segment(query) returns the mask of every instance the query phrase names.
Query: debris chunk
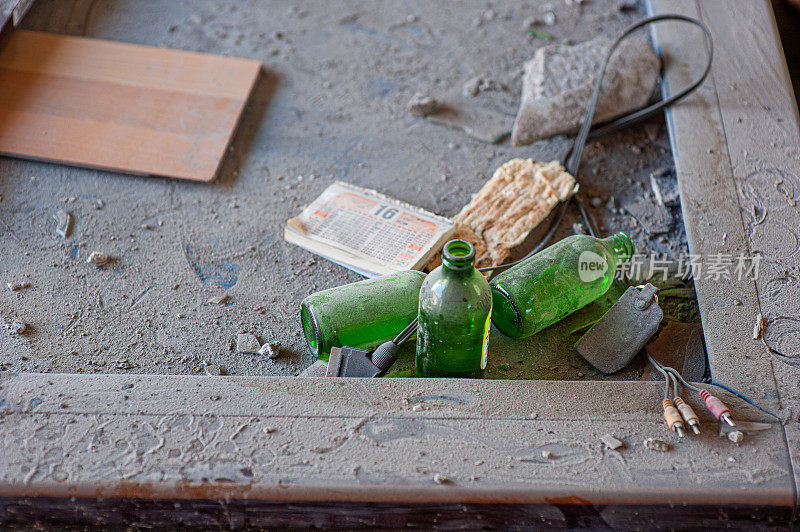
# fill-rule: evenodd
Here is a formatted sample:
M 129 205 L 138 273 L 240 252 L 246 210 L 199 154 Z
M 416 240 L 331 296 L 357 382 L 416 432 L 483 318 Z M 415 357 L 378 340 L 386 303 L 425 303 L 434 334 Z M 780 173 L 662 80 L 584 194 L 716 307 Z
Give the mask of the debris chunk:
M 555 458 L 555 455 L 549 450 L 543 450 L 541 451 L 541 455 L 544 459 L 548 459 L 549 460 Z
M 18 291 L 30 287 L 30 283 L 26 282 L 16 282 L 12 281 L 12 282 L 5 283 L 9 290 L 14 291 Z
M 452 482 L 450 479 L 445 476 L 441 474 L 438 473 L 434 475 L 433 480 L 438 484 L 444 484 Z
M 755 341 L 761 338 L 764 327 L 764 319 L 762 313 L 759 312 L 756 318 L 756 321 L 754 325 L 752 337 Z
M 603 444 L 608 448 L 612 450 L 618 449 L 624 445 L 622 441 L 618 439 L 611 434 L 604 434 L 600 439 Z
M 669 443 L 662 440 L 652 438 L 648 438 L 644 440 L 643 445 L 647 448 L 653 451 L 664 452 L 668 452 L 672 446 Z
M 222 368 L 218 364 L 209 363 L 205 360 L 201 362 L 201 366 L 204 370 L 205 374 L 209 376 L 219 376 L 223 374 Z
M 408 102 L 408 110 L 411 115 L 419 117 L 425 117 L 438 111 L 441 106 L 440 102 L 434 98 L 418 93 Z
M 512 145 L 527 145 L 537 140 L 559 134 L 576 131 L 584 119 L 585 111 L 593 89 L 599 66 L 613 41 L 606 38 L 600 38 L 576 45 L 553 44 L 539 48 L 531 60 L 525 63 L 521 103 L 512 132 Z M 622 42 L 612 57 L 607 69 L 593 121 L 599 122 L 641 107 L 646 104 L 655 87 L 658 77 L 660 61 L 648 42 L 642 37 L 633 37 Z M 555 23 L 555 15 L 545 15 L 545 24 Z
M 727 433 L 727 437 L 729 440 L 737 445 L 740 445 L 744 439 L 744 433 L 738 430 L 734 430 Z
M 327 370 L 327 363 L 321 360 L 317 360 L 310 366 L 301 372 L 298 376 L 301 377 L 325 377 Z
M 67 238 L 71 234 L 73 222 L 73 218 L 70 213 L 62 210 L 60 210 L 53 216 L 57 224 L 56 229 L 56 233 L 63 238 Z
M 15 320 L 6 326 L 13 334 L 20 335 L 24 333 L 27 329 L 26 325 L 23 321 Z
M 106 264 L 110 260 L 108 255 L 106 253 L 94 251 L 89 256 L 86 261 L 88 263 L 97 265 L 101 265 Z
M 231 298 L 229 295 L 225 294 L 221 295 L 220 295 L 209 298 L 207 301 L 210 304 L 222 305 L 228 302 Z
M 500 82 L 480 76 L 476 76 L 466 81 L 462 86 L 462 95 L 466 97 L 473 97 L 478 95 L 479 93 L 489 91 L 502 91 L 506 90 L 506 86 Z
M 261 345 L 257 337 L 251 333 L 238 333 L 236 341 L 236 351 L 240 353 L 255 354 L 260 352 Z
M 674 177 L 659 175 L 654 173 L 650 175 L 650 186 L 657 203 L 662 206 L 673 206 L 678 204 L 680 199 L 679 191 L 677 181 Z
M 258 351 L 258 354 L 266 356 L 271 359 L 275 359 L 279 357 L 281 353 L 280 349 L 281 345 L 279 342 L 267 342 L 263 345 L 262 345 Z

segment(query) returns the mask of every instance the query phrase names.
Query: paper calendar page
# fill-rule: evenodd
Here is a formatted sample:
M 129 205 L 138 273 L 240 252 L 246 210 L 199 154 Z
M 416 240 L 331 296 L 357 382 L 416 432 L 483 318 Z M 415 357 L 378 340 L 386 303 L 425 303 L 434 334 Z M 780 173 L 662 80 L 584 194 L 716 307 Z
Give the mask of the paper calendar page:
M 453 232 L 453 224 L 450 220 L 388 197 L 375 191 L 337 182 L 329 187 L 298 216 L 287 221 L 285 232 L 286 240 L 368 276 L 375 276 L 402 270 L 422 268 Z

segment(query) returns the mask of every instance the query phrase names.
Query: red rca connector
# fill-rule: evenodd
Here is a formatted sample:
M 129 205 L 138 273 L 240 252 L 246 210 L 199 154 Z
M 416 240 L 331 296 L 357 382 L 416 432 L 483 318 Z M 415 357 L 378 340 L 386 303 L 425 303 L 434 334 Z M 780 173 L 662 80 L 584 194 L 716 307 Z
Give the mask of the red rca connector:
M 675 407 L 670 399 L 664 399 L 662 403 L 664 411 L 664 417 L 670 430 L 677 433 L 679 437 L 684 438 L 684 427 L 682 418 L 679 412 Z
M 713 395 L 711 395 L 707 390 L 703 390 L 699 393 L 704 400 L 709 411 L 718 419 L 723 421 L 730 426 L 736 426 L 730 415 L 730 410 L 722 401 Z
M 695 434 L 700 434 L 699 425 L 699 419 L 691 407 L 691 406 L 684 402 L 681 397 L 676 396 L 673 400 L 673 403 L 680 413 L 685 422 Z

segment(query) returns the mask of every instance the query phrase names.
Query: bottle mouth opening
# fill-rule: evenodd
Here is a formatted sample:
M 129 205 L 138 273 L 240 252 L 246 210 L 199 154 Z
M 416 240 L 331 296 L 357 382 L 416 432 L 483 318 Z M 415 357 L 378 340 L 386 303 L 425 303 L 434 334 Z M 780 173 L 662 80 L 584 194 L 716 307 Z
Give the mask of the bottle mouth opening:
M 322 353 L 322 334 L 315 316 L 312 309 L 310 308 L 303 302 L 301 305 L 301 320 L 305 339 L 310 352 L 315 356 L 320 357 Z
M 453 269 L 465 269 L 473 265 L 475 258 L 475 250 L 472 244 L 464 240 L 456 239 L 446 243 L 443 249 L 442 260 L 444 264 Z
M 627 260 L 631 258 L 635 252 L 635 247 L 629 235 L 623 232 L 619 232 L 614 235 L 621 244 L 625 255 L 624 260 Z

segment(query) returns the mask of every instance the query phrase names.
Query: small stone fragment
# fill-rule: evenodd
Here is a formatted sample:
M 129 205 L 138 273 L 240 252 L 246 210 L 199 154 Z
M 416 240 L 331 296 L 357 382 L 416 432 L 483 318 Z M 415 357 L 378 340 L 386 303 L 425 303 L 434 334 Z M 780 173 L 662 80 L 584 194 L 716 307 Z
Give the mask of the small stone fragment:
M 610 434 L 604 434 L 600 439 L 603 444 L 608 448 L 612 450 L 615 450 L 623 446 L 623 442 Z
M 230 300 L 230 296 L 226 294 L 222 294 L 224 295 L 220 295 L 209 298 L 207 301 L 209 304 L 213 304 L 222 305 L 226 303 Z
M 541 452 L 541 456 L 546 459 L 551 459 L 555 458 L 555 456 L 551 451 L 547 450 L 542 450 Z
M 438 473 L 434 475 L 433 480 L 438 484 L 444 484 L 449 483 L 452 481 L 450 479 L 445 476 L 441 474 Z
M 413 411 L 415 412 L 419 412 L 424 410 L 423 406 L 420 404 L 415 404 L 412 408 Z
M 738 430 L 734 430 L 727 433 L 727 437 L 729 440 L 737 445 L 741 444 L 744 438 L 744 433 Z
M 424 117 L 434 113 L 440 109 L 441 105 L 436 99 L 429 96 L 425 96 L 418 92 L 408 103 L 408 110 L 411 115 L 419 117 Z
M 658 204 L 664 206 L 673 206 L 678 204 L 680 199 L 679 191 L 677 181 L 674 177 L 658 175 L 654 172 L 650 177 L 650 183 L 653 194 Z
M 756 321 L 754 325 L 752 337 L 755 340 L 761 338 L 764 326 L 764 319 L 762 313 L 759 312 L 756 318 Z
M 14 334 L 21 335 L 26 331 L 27 327 L 25 323 L 17 320 L 15 320 L 8 324 L 7 326 L 10 331 Z
M 9 290 L 13 291 L 17 291 L 30 287 L 30 283 L 26 282 L 12 282 L 5 283 Z
M 551 26 L 555 25 L 556 21 L 556 16 L 554 12 L 550 11 L 544 14 L 543 19 L 543 20 L 546 26 Z
M 258 353 L 261 348 L 261 345 L 258 339 L 254 334 L 248 333 L 238 333 L 236 341 L 236 348 L 237 352 L 241 353 L 254 354 Z
M 206 361 L 202 361 L 201 365 L 208 376 L 218 376 L 222 375 L 222 369 L 218 364 L 209 363 Z
M 643 445 L 648 449 L 653 451 L 664 452 L 668 452 L 672 446 L 667 442 L 652 438 L 648 438 L 644 440 Z
M 53 216 L 57 223 L 56 233 L 63 238 L 67 238 L 71 234 L 73 222 L 72 224 L 73 219 L 71 214 L 62 210 L 60 210 Z
M 279 342 L 267 342 L 263 345 L 262 345 L 258 351 L 258 354 L 267 356 L 268 358 L 273 359 L 277 358 L 281 355 L 280 348 L 281 346 Z
M 94 251 L 89 256 L 86 261 L 88 263 L 97 265 L 101 265 L 106 264 L 110 260 L 108 255 L 106 253 Z
M 301 377 L 325 377 L 327 370 L 327 363 L 321 360 L 317 360 L 310 366 L 301 372 L 298 376 Z

